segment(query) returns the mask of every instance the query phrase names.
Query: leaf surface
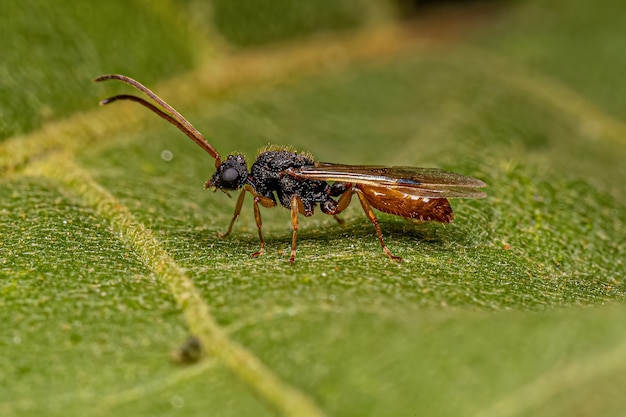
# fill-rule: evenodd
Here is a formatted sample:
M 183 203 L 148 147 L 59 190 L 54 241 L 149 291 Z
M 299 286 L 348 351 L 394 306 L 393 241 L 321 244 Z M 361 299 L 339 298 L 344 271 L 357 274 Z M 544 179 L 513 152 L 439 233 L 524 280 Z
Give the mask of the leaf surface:
M 617 51 L 625 45 L 618 1 L 606 1 L 605 7 L 565 2 L 527 1 L 502 7 L 477 24 L 467 22 L 490 8 L 427 15 L 411 23 L 391 23 L 381 28 L 358 22 L 359 31 L 327 33 L 323 39 L 301 39 L 302 33 L 280 32 L 298 40 L 269 48 L 232 51 L 224 46 L 240 22 L 228 21 L 230 33 L 191 13 L 200 6 L 192 2 L 119 5 L 95 10 L 43 6 L 32 13 L 51 15 L 42 28 L 25 14 L 2 27 L 4 42 L 37 47 L 39 56 L 10 55 L 2 67 L 14 76 L 3 81 L 0 158 L 0 415 L 188 415 L 487 416 L 622 415 L 626 363 L 625 244 L 626 226 L 624 92 L 619 80 L 626 63 Z M 271 143 L 311 152 L 317 160 L 349 164 L 437 167 L 482 179 L 488 184 L 485 200 L 453 200 L 456 223 L 414 225 L 393 216 L 378 214 L 387 245 L 406 262 L 392 263 L 383 255 L 371 225 L 356 202 L 342 215 L 344 226 L 321 214 L 300 220 L 297 263 L 287 264 L 292 233 L 288 210 L 262 210 L 266 254 L 254 260 L 248 256 L 259 248 L 256 227 L 249 199 L 230 237 L 220 240 L 232 216 L 235 200 L 202 188 L 213 172 L 213 160 L 173 127 L 131 102 L 96 108 L 98 98 L 129 91 L 124 85 L 91 85 L 87 81 L 103 72 L 126 72 L 142 81 L 184 114 L 222 154 L 244 152 L 250 164 L 259 149 Z M 205 358 L 190 367 L 171 364 L 168 357 L 192 333 L 201 339 Z M 244 34 L 250 45 L 268 42 L 275 34 L 257 35 L 252 28 Z M 62 75 L 84 56 L 88 44 L 93 54 L 67 81 Z M 114 32 L 106 22 L 133 18 L 140 14 L 142 26 L 121 24 Z M 77 52 L 54 38 L 65 33 L 80 46 Z M 39 45 L 41 33 L 52 42 L 48 49 Z M 130 42 L 127 57 L 115 46 Z

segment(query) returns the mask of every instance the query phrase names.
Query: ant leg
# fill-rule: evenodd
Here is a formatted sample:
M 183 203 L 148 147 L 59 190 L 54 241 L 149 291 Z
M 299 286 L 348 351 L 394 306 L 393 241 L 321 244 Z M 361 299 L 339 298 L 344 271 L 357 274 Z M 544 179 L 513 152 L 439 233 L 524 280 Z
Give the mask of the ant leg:
M 351 201 L 352 196 L 355 191 L 351 188 L 344 190 L 340 195 L 339 200 L 335 202 L 334 200 L 330 199 L 326 202 L 320 204 L 321 210 L 326 214 L 332 215 L 340 224 L 344 221 L 336 216 L 346 209 L 349 205 Z
M 245 195 L 247 190 L 243 189 L 240 194 L 237 201 L 233 218 L 232 218 L 227 231 L 226 233 L 217 233 L 219 237 L 223 238 L 228 236 L 231 232 L 234 224 L 237 219 L 239 218 L 244 200 Z
M 259 195 L 255 195 L 253 200 L 254 214 L 255 220 L 257 225 L 258 233 L 260 244 L 259 250 L 251 254 L 251 257 L 257 257 L 263 254 L 265 250 L 265 243 L 262 234 L 262 222 L 259 205 L 260 204 L 268 208 L 274 207 L 276 204 L 272 199 Z
M 263 254 L 265 250 L 265 243 L 262 234 L 262 223 L 259 206 L 259 201 L 260 199 L 257 195 L 254 199 L 253 208 L 254 206 L 254 215 L 258 231 L 259 240 L 260 242 L 260 246 L 259 250 L 251 254 L 251 257 L 257 257 Z
M 299 218 L 298 220 L 299 211 L 298 196 L 294 195 L 291 200 L 291 221 L 293 230 L 292 239 L 291 252 L 290 256 L 289 261 L 292 265 L 295 261 L 297 241 L 297 232 L 299 228 Z
M 337 206 L 333 214 L 336 215 L 340 213 L 346 209 L 349 205 L 351 201 L 352 195 L 356 192 L 351 188 L 345 191 L 340 195 Z
M 341 225 L 345 224 L 344 220 L 337 216 L 340 213 L 348 207 L 350 203 L 353 192 L 351 188 L 349 188 L 342 191 L 336 205 L 332 208 L 328 208 L 323 205 L 321 207 L 323 212 L 327 214 L 332 215 L 335 220 Z
M 360 201 L 362 207 L 366 215 L 374 226 L 377 234 L 378 239 L 382 248 L 385 253 L 391 260 L 398 261 L 402 261 L 401 257 L 393 255 L 387 247 L 384 242 L 382 232 L 379 225 L 378 221 L 366 197 L 360 189 L 354 189 L 354 191 L 357 195 Z

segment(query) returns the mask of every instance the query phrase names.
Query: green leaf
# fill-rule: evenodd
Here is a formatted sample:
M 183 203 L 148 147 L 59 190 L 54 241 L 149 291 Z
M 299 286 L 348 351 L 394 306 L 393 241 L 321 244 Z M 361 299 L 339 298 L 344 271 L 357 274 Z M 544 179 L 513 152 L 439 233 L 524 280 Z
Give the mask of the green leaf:
M 503 6 L 426 14 L 415 22 L 376 27 L 355 23 L 362 29 L 267 48 L 228 53 L 223 40 L 234 42 L 224 27 L 192 13 L 203 5 L 194 2 L 93 6 L 90 10 L 60 5 L 32 7 L 41 24 L 16 5 L 6 5 L 19 20 L 2 19 L 0 42 L 39 49 L 36 57 L 10 53 L 2 68 L 14 76 L 3 81 L 0 158 L 0 415 L 194 415 L 489 416 L 622 415 L 626 364 L 625 202 L 626 110 L 620 77 L 626 69 L 620 2 L 607 0 L 602 8 L 580 2 L 532 1 Z M 309 151 L 319 160 L 339 163 L 434 166 L 481 178 L 489 184 L 485 200 L 452 200 L 457 219 L 452 225 L 412 224 L 392 215 L 377 214 L 389 249 L 405 259 L 401 264 L 387 259 L 357 201 L 342 215 L 344 226 L 321 214 L 300 220 L 296 264 L 288 264 L 292 227 L 287 209 L 262 210 L 266 254 L 251 260 L 259 244 L 250 199 L 228 238 L 220 239 L 233 214 L 235 199 L 202 189 L 214 169 L 213 161 L 177 130 L 132 102 L 97 108 L 97 99 L 131 90 L 122 85 L 87 83 L 102 72 L 125 72 L 143 82 L 183 113 L 225 157 L 231 151 L 243 152 L 251 163 L 258 149 L 272 143 Z M 171 362 L 171 355 L 193 334 L 205 349 L 201 362 L 186 366 Z M 95 54 L 67 79 L 63 72 L 80 61 L 87 44 Z M 274 34 L 258 34 L 260 25 L 245 33 L 252 45 L 269 41 Z M 283 39 L 337 26 L 322 23 L 302 32 L 281 31 Z M 351 17 L 356 22 L 376 20 L 361 9 Z M 296 10 L 284 27 L 297 27 L 302 15 Z M 72 34 L 43 48 L 40 39 L 56 39 L 58 33 Z M 332 23 L 337 9 L 321 14 Z M 53 108 L 50 119 L 41 115 L 44 106 Z M 73 39 L 81 49 L 61 48 Z M 246 27 L 233 17 L 230 27 Z
M 287 0 L 242 0 L 235 2 L 224 0 L 213 0 L 212 20 L 218 31 L 230 42 L 237 45 L 246 47 L 298 38 L 326 31 L 336 31 L 354 28 L 372 21 L 386 20 L 393 12 L 392 2 L 370 2 L 362 0 L 320 0 L 313 2 L 295 2 Z M 199 8 L 202 3 L 189 0 L 191 7 Z
M 2 23 L 0 27 L 0 49 L 2 53 L 0 85 L 0 139 L 31 131 L 49 122 L 90 107 L 98 96 L 89 82 L 94 76 L 104 72 L 118 72 L 143 75 L 147 82 L 153 82 L 161 77 L 175 74 L 190 68 L 194 58 L 193 44 L 189 40 L 188 28 L 180 24 L 181 16 L 167 11 L 156 2 L 147 7 L 148 2 L 109 2 L 99 5 L 82 2 L 66 2 L 54 0 L 47 2 L 8 0 L 2 4 Z

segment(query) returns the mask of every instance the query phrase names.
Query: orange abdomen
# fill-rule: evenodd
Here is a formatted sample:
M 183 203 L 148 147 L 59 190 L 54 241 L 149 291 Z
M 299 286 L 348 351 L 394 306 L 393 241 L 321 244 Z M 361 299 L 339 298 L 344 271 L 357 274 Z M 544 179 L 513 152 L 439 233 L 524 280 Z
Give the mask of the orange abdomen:
M 446 223 L 452 222 L 454 217 L 453 212 L 448 200 L 445 198 L 432 198 L 420 197 L 408 194 L 390 187 L 378 187 L 361 184 L 356 186 L 362 191 L 370 205 L 379 211 L 400 216 L 419 221 L 434 221 Z

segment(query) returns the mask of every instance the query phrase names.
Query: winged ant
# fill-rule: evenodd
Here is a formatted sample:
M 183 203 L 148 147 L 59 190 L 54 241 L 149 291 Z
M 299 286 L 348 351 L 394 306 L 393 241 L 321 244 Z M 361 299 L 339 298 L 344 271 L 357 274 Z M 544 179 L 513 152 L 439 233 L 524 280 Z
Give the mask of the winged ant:
M 225 237 L 229 235 L 240 214 L 246 193 L 252 194 L 254 213 L 260 244 L 260 249 L 250 255 L 255 258 L 265 252 L 265 244 L 262 233 L 260 206 L 270 208 L 280 204 L 291 211 L 292 239 L 289 263 L 295 262 L 299 214 L 310 217 L 318 203 L 322 212 L 335 217 L 347 208 L 355 194 L 368 218 L 374 226 L 378 240 L 385 254 L 392 260 L 401 261 L 401 257 L 393 255 L 385 244 L 380 226 L 373 209 L 400 216 L 414 222 L 429 221 L 451 223 L 454 217 L 448 198 L 484 198 L 486 194 L 478 189 L 487 185 L 478 179 L 434 168 L 392 167 L 338 164 L 314 161 L 312 156 L 306 153 L 299 153 L 287 148 L 271 147 L 262 150 L 249 169 L 243 155 L 229 155 L 223 161 L 219 152 L 178 112 L 149 89 L 130 77 L 116 74 L 98 76 L 94 81 L 117 80 L 130 85 L 150 97 L 157 105 L 137 96 L 124 94 L 111 97 L 99 102 L 102 106 L 119 100 L 134 101 L 146 107 L 178 128 L 209 154 L 215 161 L 216 172 L 205 184 L 205 188 L 218 189 L 228 194 L 229 190 L 242 190 L 237 200 L 233 217 L 226 232 L 218 235 Z

